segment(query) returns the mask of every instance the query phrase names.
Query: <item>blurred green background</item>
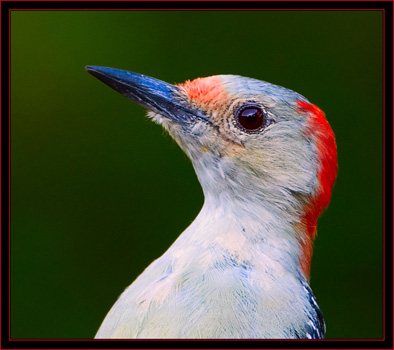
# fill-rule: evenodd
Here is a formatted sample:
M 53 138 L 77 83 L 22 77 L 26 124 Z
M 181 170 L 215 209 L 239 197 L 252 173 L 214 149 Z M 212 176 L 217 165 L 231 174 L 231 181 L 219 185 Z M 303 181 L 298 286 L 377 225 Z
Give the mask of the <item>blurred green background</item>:
M 135 71 L 173 83 L 216 74 L 236 74 L 268 81 L 295 90 L 323 109 L 336 134 L 339 158 L 339 174 L 330 207 L 320 219 L 311 272 L 311 284 L 326 320 L 328 338 L 382 338 L 382 63 L 382 11 L 320 11 L 124 11 L 13 11 L 11 15 L 11 312 L 11 338 L 92 338 L 108 311 L 122 291 L 155 259 L 163 253 L 196 216 L 203 202 L 203 195 L 189 160 L 163 131 L 144 117 L 145 111 L 85 72 L 84 65 L 100 65 Z

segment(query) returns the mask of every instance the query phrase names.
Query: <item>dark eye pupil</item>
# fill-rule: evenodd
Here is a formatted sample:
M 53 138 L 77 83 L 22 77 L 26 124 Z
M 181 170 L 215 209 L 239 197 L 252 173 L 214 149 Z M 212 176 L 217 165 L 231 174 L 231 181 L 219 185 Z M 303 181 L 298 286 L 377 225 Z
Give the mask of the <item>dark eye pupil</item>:
M 263 125 L 264 119 L 262 111 L 258 108 L 254 107 L 247 107 L 249 108 L 244 108 L 239 114 L 239 121 L 242 126 L 246 129 L 251 130 L 260 128 Z

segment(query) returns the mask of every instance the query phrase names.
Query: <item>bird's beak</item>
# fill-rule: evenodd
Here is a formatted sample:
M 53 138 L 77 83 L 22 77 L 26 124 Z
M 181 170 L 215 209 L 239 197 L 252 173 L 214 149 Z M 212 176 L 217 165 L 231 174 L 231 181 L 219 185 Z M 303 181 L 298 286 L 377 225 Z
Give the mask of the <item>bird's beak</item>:
M 163 81 L 139 74 L 127 71 L 111 68 L 95 66 L 86 66 L 86 70 L 92 75 L 123 95 L 146 108 L 177 122 L 182 123 L 189 123 L 197 117 L 205 119 L 202 114 L 190 107 L 184 100 L 177 86 L 169 84 Z

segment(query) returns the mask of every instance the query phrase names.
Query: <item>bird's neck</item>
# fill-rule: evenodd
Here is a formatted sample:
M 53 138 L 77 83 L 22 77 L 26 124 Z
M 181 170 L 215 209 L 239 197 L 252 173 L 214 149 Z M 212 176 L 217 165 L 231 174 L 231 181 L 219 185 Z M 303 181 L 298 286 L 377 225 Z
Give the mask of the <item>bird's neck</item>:
M 302 271 L 301 264 L 303 252 L 297 229 L 287 213 L 282 213 L 263 203 L 230 198 L 225 195 L 221 196 L 214 196 L 206 195 L 204 206 L 195 220 L 174 244 L 171 250 L 175 255 L 184 254 L 187 246 L 189 256 L 193 256 L 204 261 L 208 264 L 216 263 L 215 259 L 226 257 L 235 261 L 253 266 L 258 266 L 262 269 L 283 269 L 293 274 L 298 274 Z
M 250 252 L 258 252 L 253 256 L 284 256 L 280 259 L 287 265 L 301 270 L 308 279 L 310 270 L 313 242 L 313 234 L 307 230 L 305 223 L 305 214 L 316 187 L 316 172 L 313 164 L 303 173 L 293 174 L 289 177 L 280 173 L 258 172 L 254 169 L 235 161 L 232 157 L 219 156 L 207 151 L 202 157 L 190 157 L 203 190 L 205 198 L 204 206 L 195 221 L 182 235 L 193 240 L 201 240 L 207 242 L 221 241 L 224 250 L 238 252 L 246 255 Z M 310 227 L 316 227 L 316 219 L 308 221 Z M 222 242 L 235 242 L 232 246 Z

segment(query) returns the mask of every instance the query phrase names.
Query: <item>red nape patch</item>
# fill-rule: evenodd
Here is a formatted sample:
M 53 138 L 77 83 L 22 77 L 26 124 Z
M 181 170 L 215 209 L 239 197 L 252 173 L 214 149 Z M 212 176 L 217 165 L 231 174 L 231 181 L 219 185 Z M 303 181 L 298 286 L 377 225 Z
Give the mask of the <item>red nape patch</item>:
M 192 81 L 186 81 L 185 83 L 178 85 L 181 89 L 183 89 L 190 99 L 198 104 L 203 105 L 209 104 L 214 101 L 225 99 L 227 94 L 222 84 L 222 82 L 219 76 L 212 76 L 210 77 L 202 78 L 198 78 Z
M 317 147 L 320 166 L 318 177 L 320 184 L 320 186 L 311 202 L 307 207 L 302 221 L 307 228 L 307 232 L 313 239 L 316 234 L 317 219 L 324 209 L 328 206 L 331 196 L 331 191 L 337 175 L 337 171 L 338 167 L 337 162 L 337 151 L 334 133 L 326 119 L 324 112 L 314 105 L 303 101 L 298 101 L 298 106 L 305 112 L 309 112 L 308 126 L 311 134 L 315 136 L 315 140 Z
M 311 261 L 313 252 L 313 237 L 309 235 L 307 235 L 300 241 L 301 245 L 301 251 L 300 262 L 301 268 L 306 278 L 309 278 L 311 265 Z
M 309 131 L 315 138 L 320 166 L 318 174 L 318 178 L 320 185 L 310 203 L 306 206 L 304 215 L 301 219 L 302 224 L 306 227 L 306 231 L 310 239 L 306 236 L 301 243 L 301 267 L 306 277 L 309 277 L 312 252 L 312 242 L 316 235 L 317 225 L 317 219 L 323 211 L 328 205 L 331 197 L 331 193 L 337 174 L 338 167 L 337 160 L 337 150 L 334 133 L 326 119 L 324 112 L 314 105 L 303 101 L 298 101 L 298 105 L 301 109 L 303 113 L 309 112 L 309 116 L 308 123 Z

